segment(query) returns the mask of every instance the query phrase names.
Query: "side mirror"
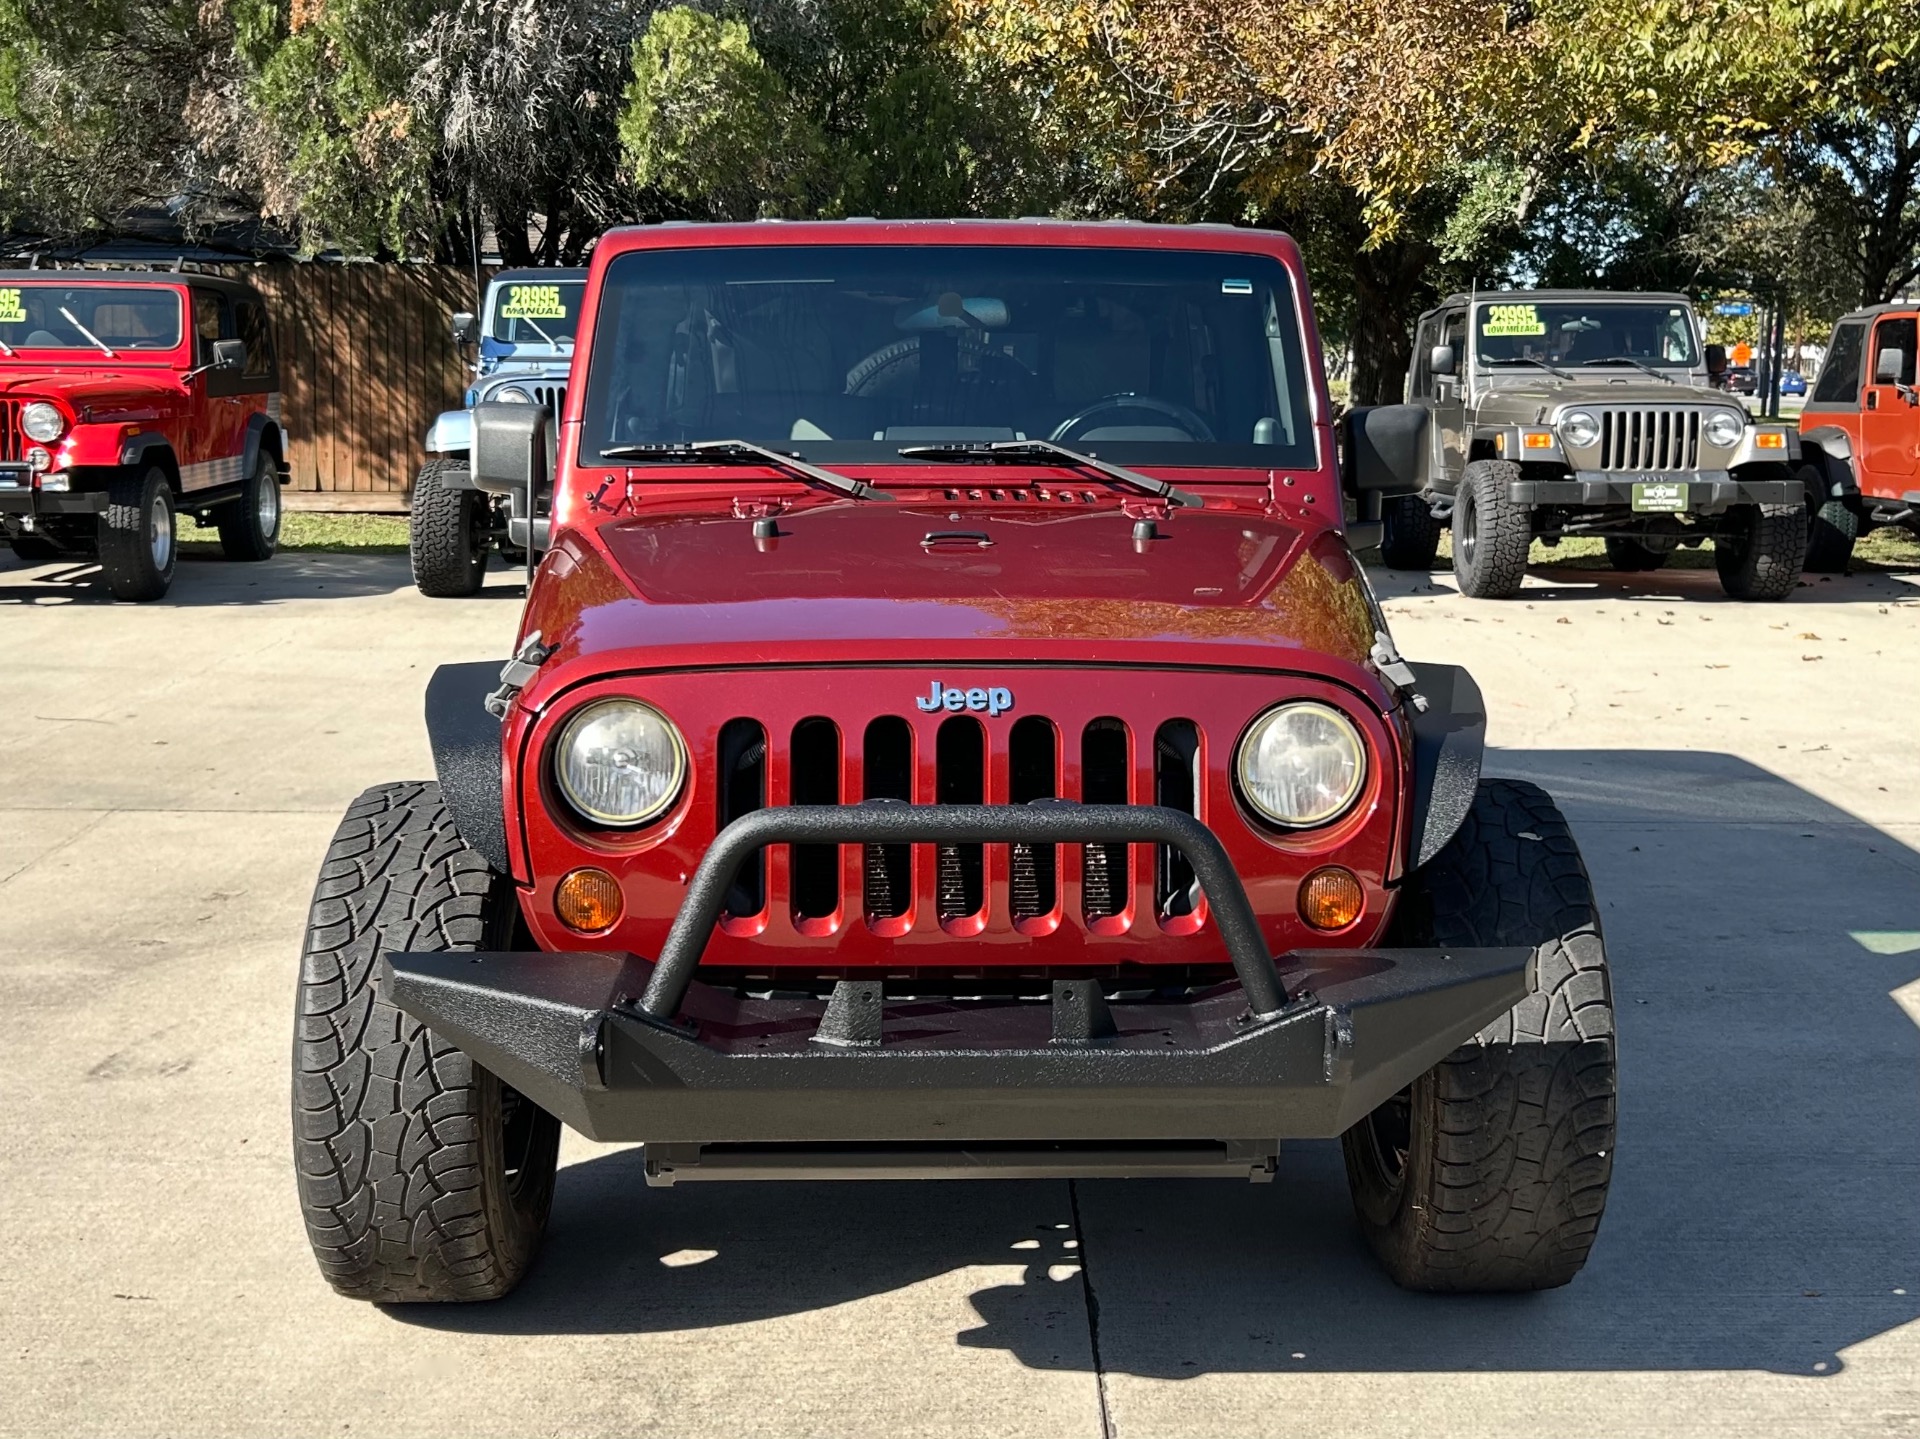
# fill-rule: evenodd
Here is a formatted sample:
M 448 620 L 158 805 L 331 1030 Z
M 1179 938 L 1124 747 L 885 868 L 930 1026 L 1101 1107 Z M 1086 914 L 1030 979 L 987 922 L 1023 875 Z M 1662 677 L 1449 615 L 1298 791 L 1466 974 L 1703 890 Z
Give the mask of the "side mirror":
M 1727 367 L 1727 350 L 1724 345 L 1708 344 L 1704 348 L 1705 364 L 1709 374 L 1717 374 L 1725 371 Z
M 471 409 L 471 471 L 474 484 L 485 492 L 520 497 L 520 507 L 531 514 L 533 501 L 542 494 L 552 473 L 555 443 L 550 412 L 545 406 L 487 401 Z
M 1425 489 L 1429 446 L 1430 411 L 1422 405 L 1403 404 L 1352 408 L 1340 421 L 1342 484 L 1350 494 L 1413 494 Z
M 1900 385 L 1905 361 L 1904 351 L 1896 348 L 1882 348 L 1877 353 L 1875 369 L 1875 383 L 1882 385 Z
M 477 343 L 480 337 L 478 320 L 474 314 L 467 312 L 456 312 L 451 318 L 451 335 L 456 344 L 468 345 Z
M 238 371 L 244 368 L 247 357 L 246 343 L 239 339 L 222 339 L 213 342 L 211 368 L 224 371 Z
M 1450 376 L 1456 374 L 1457 358 L 1453 346 L 1446 344 L 1437 344 L 1430 349 L 1428 370 L 1435 376 Z

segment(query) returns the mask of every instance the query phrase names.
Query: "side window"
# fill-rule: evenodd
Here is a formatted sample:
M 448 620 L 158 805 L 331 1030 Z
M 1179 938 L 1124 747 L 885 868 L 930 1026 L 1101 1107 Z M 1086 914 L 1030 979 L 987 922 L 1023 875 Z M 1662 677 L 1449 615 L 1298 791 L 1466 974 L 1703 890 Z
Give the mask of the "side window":
M 1814 404 L 1833 403 L 1855 405 L 1858 401 L 1862 383 L 1862 365 L 1864 354 L 1865 325 L 1861 322 L 1837 326 L 1829 352 L 1823 363 L 1810 400 Z
M 223 321 L 225 306 L 222 297 L 214 292 L 196 289 L 192 293 L 193 324 L 195 339 L 195 365 L 210 364 L 213 357 L 212 344 L 223 337 Z
M 1920 330 L 1920 323 L 1912 316 L 1884 319 L 1874 331 L 1873 364 L 1866 377 L 1868 383 L 1877 383 L 1881 351 L 1897 348 L 1902 356 L 1899 383 L 1911 387 L 1914 383 L 1916 368 L 1916 337 Z
M 1436 341 L 1438 323 L 1436 318 L 1430 317 L 1418 326 L 1414 340 L 1413 363 L 1406 399 L 1411 400 L 1427 395 L 1431 387 L 1430 352 Z
M 274 358 L 270 333 L 264 308 L 257 302 L 242 299 L 236 306 L 238 336 L 246 345 L 246 361 L 244 375 L 250 378 L 267 378 L 274 371 Z
M 1440 337 L 1438 343 L 1452 347 L 1455 355 L 1455 376 L 1464 376 L 1469 366 L 1471 358 L 1466 345 L 1466 315 L 1464 311 L 1453 311 L 1442 317 Z

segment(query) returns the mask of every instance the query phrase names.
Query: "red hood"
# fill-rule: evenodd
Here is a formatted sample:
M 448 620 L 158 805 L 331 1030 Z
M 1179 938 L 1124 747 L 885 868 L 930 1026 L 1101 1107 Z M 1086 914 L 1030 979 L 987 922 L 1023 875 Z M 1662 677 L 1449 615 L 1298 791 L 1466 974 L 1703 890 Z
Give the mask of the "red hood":
M 539 577 L 523 625 L 561 648 L 540 676 L 540 691 L 613 670 L 719 665 L 965 661 L 1220 666 L 1332 673 L 1379 696 L 1378 681 L 1363 667 L 1373 642 L 1373 618 L 1362 579 L 1343 542 L 1312 512 L 1210 498 L 1205 510 L 1178 510 L 1157 522 L 1158 538 L 1136 541 L 1134 519 L 1117 505 L 955 507 L 940 503 L 826 502 L 780 515 L 778 539 L 756 541 L 751 522 L 711 508 L 664 508 L 563 536 Z M 967 538 L 925 543 L 937 532 L 983 533 L 987 547 Z
M 0 367 L 0 398 L 21 399 L 59 399 L 77 414 L 84 410 L 123 409 L 155 411 L 163 406 L 180 403 L 185 394 L 175 372 L 169 366 L 157 365 L 147 371 L 103 375 L 95 371 L 72 372 L 50 367 L 46 369 Z

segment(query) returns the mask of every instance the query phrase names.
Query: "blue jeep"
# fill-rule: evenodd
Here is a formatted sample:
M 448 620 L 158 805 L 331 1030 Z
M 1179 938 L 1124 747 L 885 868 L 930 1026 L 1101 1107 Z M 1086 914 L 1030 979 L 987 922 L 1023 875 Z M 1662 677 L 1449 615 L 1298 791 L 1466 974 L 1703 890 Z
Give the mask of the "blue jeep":
M 470 464 L 473 405 L 487 401 L 544 405 L 558 421 L 563 408 L 586 274 L 584 269 L 543 268 L 500 271 L 490 282 L 481 317 L 461 312 L 452 317 L 454 339 L 463 346 L 479 346 L 474 381 L 464 396 L 467 408 L 441 413 L 426 435 L 429 458 L 416 478 L 411 505 L 410 553 L 415 584 L 424 595 L 443 597 L 470 595 L 481 589 L 489 553 L 497 549 L 512 562 L 544 547 L 547 527 L 543 497 L 491 494 L 476 486 Z

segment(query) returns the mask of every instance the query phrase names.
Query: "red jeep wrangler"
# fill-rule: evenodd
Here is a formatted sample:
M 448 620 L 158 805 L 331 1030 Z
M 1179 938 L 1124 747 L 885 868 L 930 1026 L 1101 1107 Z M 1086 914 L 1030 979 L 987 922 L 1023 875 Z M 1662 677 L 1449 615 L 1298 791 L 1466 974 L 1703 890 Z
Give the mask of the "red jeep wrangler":
M 527 1271 L 550 1211 L 561 1122 L 597 1140 L 643 1142 L 650 1183 L 795 1177 L 1212 1176 L 1271 1181 L 1281 1139 L 1342 1136 L 1359 1222 L 1395 1280 L 1420 1289 L 1527 1289 L 1566 1283 L 1587 1258 L 1611 1175 L 1615 1074 L 1609 985 L 1596 904 L 1569 826 L 1540 788 L 1480 777 L 1484 709 L 1464 671 L 1400 658 L 1342 528 L 1415 482 L 1428 412 L 1404 406 L 1354 412 L 1339 464 L 1307 284 L 1293 241 L 1253 230 L 1032 222 L 657 226 L 609 233 L 595 249 L 564 417 L 524 404 L 475 407 L 474 480 L 523 504 L 551 495 L 553 529 L 507 666 L 442 666 L 425 699 L 438 780 L 378 786 L 355 801 L 323 861 L 297 996 L 293 1113 L 300 1197 L 319 1266 L 340 1293 L 381 1301 L 489 1299 Z
M 0 271 L 0 524 L 19 558 L 35 562 L 70 554 L 95 556 L 114 597 L 147 601 L 164 596 L 175 570 L 175 512 L 216 525 L 224 554 L 232 560 L 266 560 L 277 548 L 286 453 L 277 370 L 265 305 L 246 284 L 197 273 Z
M 1816 521 L 1806 569 L 1842 573 L 1857 536 L 1877 525 L 1901 525 L 1920 535 L 1920 393 L 1915 389 L 1916 355 L 1920 350 L 1920 303 L 1908 301 L 1874 306 L 1845 315 L 1837 322 L 1820 371 L 1800 419 L 1803 454 L 1808 464 L 1809 505 Z

